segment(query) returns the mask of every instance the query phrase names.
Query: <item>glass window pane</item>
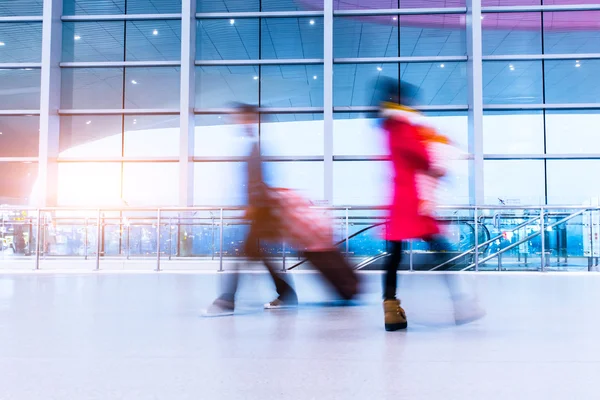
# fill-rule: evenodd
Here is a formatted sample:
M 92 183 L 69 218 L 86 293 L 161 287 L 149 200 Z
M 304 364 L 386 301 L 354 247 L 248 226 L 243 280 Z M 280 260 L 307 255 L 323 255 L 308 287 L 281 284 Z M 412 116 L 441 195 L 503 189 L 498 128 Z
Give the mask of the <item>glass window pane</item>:
M 119 21 L 105 21 L 101 22 L 63 22 L 63 43 L 62 58 L 63 62 L 84 61 L 123 61 L 124 53 L 124 23 Z
M 334 182 L 333 205 L 362 205 L 366 206 L 377 205 L 386 205 L 390 203 L 391 199 L 391 191 L 392 173 L 391 164 L 387 162 L 377 161 L 336 161 L 334 164 Z
M 485 104 L 538 104 L 543 102 L 542 76 L 541 61 L 516 61 L 512 62 L 500 61 L 488 61 L 483 63 L 483 99 Z
M 314 58 L 323 58 L 323 18 L 263 18 L 261 24 L 261 59 L 291 59 Z
M 296 191 L 305 197 L 314 201 L 319 201 L 324 199 L 324 169 L 323 162 L 309 162 L 301 161 L 299 162 L 267 162 L 264 164 L 265 176 L 265 181 L 271 186 L 291 189 Z
M 378 9 L 407 8 L 415 9 L 420 8 L 462 7 L 465 7 L 465 0 L 379 0 L 370 4 L 366 5 L 364 0 L 333 0 L 335 10 L 342 10 L 371 9 Z M 302 1 L 310 4 L 318 0 L 304 0 Z
M 540 0 L 481 0 L 482 6 L 503 6 L 524 5 L 541 5 Z
M 376 118 L 378 113 L 334 113 L 334 127 L 333 131 L 334 139 L 334 155 L 343 156 L 384 156 L 388 154 L 386 134 L 379 127 L 380 120 Z
M 123 200 L 130 206 L 174 206 L 178 204 L 179 182 L 178 175 L 180 166 L 176 163 L 124 163 L 123 168 Z
M 6 1 L 0 2 L 0 16 L 41 16 L 43 12 L 43 0 L 12 0 L 10 1 Z
M 216 12 L 243 12 L 260 11 L 260 0 L 203 0 L 197 2 L 197 10 L 199 13 Z
M 149 61 L 180 60 L 181 37 L 180 39 L 181 21 L 104 21 L 102 22 L 63 22 L 63 61 L 123 61 L 125 56 L 127 61 Z M 124 42 L 127 47 L 127 53 L 124 52 Z
M 19 205 L 30 205 L 30 199 L 35 196 L 35 186 L 38 174 L 38 164 L 29 162 L 0 162 L 0 176 L 2 176 L 2 185 L 0 185 L 0 204 Z
M 261 69 L 261 106 L 265 107 L 323 107 L 323 65 L 285 65 L 283 66 L 263 66 Z
M 242 162 L 198 162 L 194 164 L 194 204 L 200 206 L 232 206 L 245 205 L 247 201 L 246 174 L 246 164 Z
M 0 23 L 0 63 L 41 62 L 42 23 Z
M 31 117 L 27 116 L 21 117 L 6 117 L 2 116 L 0 119 L 0 157 L 37 157 L 39 150 L 39 117 Z
M 486 111 L 483 120 L 484 154 L 539 154 L 544 153 L 544 121 L 542 111 L 521 111 L 496 112 Z
M 407 82 L 417 86 L 419 90 L 419 105 L 466 105 L 467 98 L 466 63 L 452 62 L 450 63 L 402 63 L 398 72 L 398 64 L 344 64 L 334 65 L 334 106 L 375 106 L 375 84 L 378 78 L 385 76 L 397 79 L 398 77 Z
M 600 110 L 579 110 L 575 111 L 569 110 L 546 110 L 546 148 L 548 153 L 561 154 L 565 154 L 600 153 L 600 132 L 598 128 L 600 125 Z
M 121 163 L 59 163 L 58 168 L 58 197 L 57 201 L 59 206 L 121 206 Z
M 165 21 L 133 21 L 127 22 L 126 39 L 127 52 L 126 61 L 165 61 L 180 60 L 181 56 L 181 21 L 175 20 L 169 20 Z
M 466 55 L 466 42 L 465 19 L 465 15 L 451 14 L 447 15 L 441 14 L 435 15 L 403 15 L 399 17 L 400 25 L 400 56 L 443 56 Z
M 242 157 L 248 155 L 250 151 L 251 140 L 246 135 L 242 126 L 235 124 L 234 117 L 230 115 L 218 115 L 200 115 L 196 116 L 196 123 L 194 155 L 208 157 Z M 252 128 L 258 133 L 258 124 Z
M 261 11 L 293 11 L 316 10 L 323 10 L 324 6 L 323 0 L 261 0 Z
M 255 66 L 217 66 L 213 67 L 196 67 L 196 108 L 208 108 L 229 107 L 234 102 L 240 102 L 254 104 L 258 104 L 258 93 L 259 89 L 258 76 L 259 67 Z
M 577 11 L 573 12 L 544 12 L 544 52 L 549 54 L 572 53 L 596 53 L 600 52 L 600 32 L 597 30 L 600 25 L 600 11 Z
M 261 142 L 261 151 L 264 156 L 323 156 L 323 114 L 272 114 L 261 116 L 260 138 Z
M 63 7 L 63 13 L 66 15 L 92 15 L 115 14 L 150 14 L 173 13 L 181 13 L 181 0 L 150 0 L 152 1 L 144 0 L 64 0 Z
M 197 42 L 196 59 L 201 60 L 220 60 L 259 59 L 259 19 L 207 19 L 197 21 Z
M 60 131 L 59 144 L 61 157 L 79 157 L 83 158 L 104 157 L 120 157 L 122 153 L 122 116 L 62 116 L 60 120 Z
M 179 156 L 179 135 L 180 119 L 179 115 L 169 115 L 165 116 L 149 115 L 141 116 L 124 116 L 124 156 L 129 157 L 171 157 Z
M 532 205 L 544 204 L 545 188 L 544 161 L 540 160 L 486 160 L 484 163 L 484 184 L 485 204 L 491 205 L 504 203 Z
M 41 73 L 39 69 L 21 69 L 17 70 L 5 69 L 0 69 L 0 85 L 2 96 L 0 96 L 0 109 L 7 110 L 18 110 L 22 109 L 29 110 L 39 110 L 40 106 L 40 97 Z
M 66 109 L 118 109 L 122 108 L 123 102 L 122 92 L 123 92 L 123 68 L 65 68 L 61 70 L 62 77 L 61 108 Z
M 485 13 L 482 22 L 482 47 L 484 55 L 538 54 L 542 54 L 541 21 L 541 13 L 503 13 L 493 14 Z
M 582 205 L 591 199 L 600 197 L 600 189 L 596 183 L 599 169 L 600 171 L 600 160 L 547 160 L 547 169 L 548 199 L 549 204 L 569 204 Z
M 566 60 L 564 61 L 547 61 L 544 63 L 546 98 L 546 103 L 595 103 L 600 102 L 600 76 L 598 73 L 600 66 L 600 60 Z
M 457 112 L 440 111 L 436 112 L 424 112 L 423 115 L 427 117 L 427 122 L 432 125 L 443 134 L 449 137 L 452 142 L 454 147 L 460 152 L 464 153 L 468 152 L 468 114 L 465 112 Z
M 396 24 L 388 24 L 380 23 L 380 17 L 364 17 L 358 18 L 338 17 L 334 18 L 334 57 L 339 58 L 374 57 L 398 57 L 398 38 L 397 17 L 393 17 L 389 16 L 384 18 L 396 18 Z
M 162 108 L 175 109 L 179 108 L 180 94 L 180 67 L 152 67 L 150 68 L 126 68 L 125 97 L 125 108 L 131 109 L 158 108 Z

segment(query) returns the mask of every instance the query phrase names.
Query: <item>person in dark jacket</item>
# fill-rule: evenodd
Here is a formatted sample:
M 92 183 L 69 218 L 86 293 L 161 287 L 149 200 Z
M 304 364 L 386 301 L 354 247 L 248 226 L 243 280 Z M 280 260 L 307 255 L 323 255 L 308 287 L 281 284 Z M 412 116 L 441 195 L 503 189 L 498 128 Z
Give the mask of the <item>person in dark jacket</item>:
M 256 126 L 259 122 L 259 115 L 258 110 L 255 106 L 244 104 L 237 105 L 236 123 L 242 126 L 244 137 L 251 141 L 251 148 L 246 158 L 247 170 L 247 213 L 246 217 L 250 223 L 250 230 L 245 242 L 245 253 L 252 260 L 260 260 L 267 268 L 274 283 L 278 297 L 273 301 L 266 304 L 264 308 L 284 308 L 297 306 L 298 302 L 296 293 L 292 286 L 285 278 L 284 274 L 280 273 L 275 265 L 267 258 L 262 253 L 259 247 L 259 238 L 272 238 L 275 230 L 274 214 L 272 209 L 273 205 L 269 193 L 269 188 L 264 181 L 263 165 L 260 151 L 259 140 L 256 130 Z M 206 312 L 206 315 L 228 315 L 233 314 L 235 307 L 235 300 L 240 274 L 236 271 L 231 275 L 225 291 L 220 297 L 216 299 Z

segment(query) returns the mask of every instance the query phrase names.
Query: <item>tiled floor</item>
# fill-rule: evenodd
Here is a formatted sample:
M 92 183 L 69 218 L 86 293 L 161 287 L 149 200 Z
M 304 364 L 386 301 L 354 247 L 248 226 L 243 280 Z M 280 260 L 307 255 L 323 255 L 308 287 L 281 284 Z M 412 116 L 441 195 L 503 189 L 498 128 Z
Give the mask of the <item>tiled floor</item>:
M 214 273 L 97 273 L 43 273 L 0 274 L 0 399 L 46 400 L 87 399 L 205 399 L 412 399 L 600 399 L 597 376 L 600 365 L 600 276 L 594 273 L 574 274 L 507 273 L 467 275 L 467 288 L 477 287 L 488 317 L 474 324 L 458 327 L 451 325 L 452 313 L 444 282 L 438 275 L 403 274 L 401 291 L 411 324 L 407 332 L 386 333 L 383 329 L 378 274 L 364 274 L 366 292 L 361 301 L 349 307 L 338 307 L 310 273 L 293 274 L 303 305 L 296 311 L 264 312 L 259 305 L 274 295 L 264 274 L 247 275 L 237 316 L 220 318 L 200 318 L 200 311 L 217 293 L 219 277 Z

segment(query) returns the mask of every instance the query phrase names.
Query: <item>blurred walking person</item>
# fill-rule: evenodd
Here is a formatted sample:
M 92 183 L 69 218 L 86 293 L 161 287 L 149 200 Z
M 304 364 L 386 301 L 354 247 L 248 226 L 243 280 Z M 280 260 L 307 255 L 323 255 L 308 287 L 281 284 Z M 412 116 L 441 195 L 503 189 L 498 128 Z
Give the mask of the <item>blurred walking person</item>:
M 278 236 L 272 198 L 270 190 L 264 181 L 264 176 L 258 136 L 256 129 L 259 119 L 258 109 L 254 106 L 241 103 L 235 116 L 235 122 L 242 126 L 244 136 L 251 141 L 251 148 L 246 158 L 247 168 L 247 209 L 246 218 L 250 223 L 250 230 L 245 242 L 245 254 L 253 261 L 261 260 L 267 268 L 274 283 L 278 298 L 269 304 L 271 308 L 296 307 L 298 302 L 296 292 L 283 274 L 277 271 L 277 267 L 261 252 L 259 245 L 259 238 L 266 239 L 272 239 Z M 207 316 L 233 315 L 235 308 L 235 301 L 239 280 L 239 271 L 234 271 L 226 282 L 226 290 L 220 297 L 216 299 L 206 312 Z
M 450 144 L 449 139 L 422 123 L 422 116 L 415 110 L 410 107 L 415 101 L 417 89 L 413 85 L 388 79 L 379 84 L 381 99 L 381 114 L 384 119 L 383 128 L 388 136 L 388 142 L 394 174 L 392 203 L 389 210 L 389 225 L 386 235 L 391 251 L 385 266 L 384 289 L 384 323 L 386 331 L 394 331 L 407 328 L 407 320 L 405 312 L 396 296 L 397 286 L 397 271 L 402 258 L 402 243 L 407 240 L 421 239 L 427 242 L 431 248 L 444 251 L 450 250 L 449 244 L 441 234 L 440 226 L 434 215 L 436 202 L 435 197 L 440 180 L 446 173 L 442 162 L 444 147 Z M 457 323 L 465 323 L 483 316 L 481 309 L 475 308 L 469 309 L 470 304 L 458 286 L 458 282 L 446 277 L 451 296 L 455 307 L 455 319 Z

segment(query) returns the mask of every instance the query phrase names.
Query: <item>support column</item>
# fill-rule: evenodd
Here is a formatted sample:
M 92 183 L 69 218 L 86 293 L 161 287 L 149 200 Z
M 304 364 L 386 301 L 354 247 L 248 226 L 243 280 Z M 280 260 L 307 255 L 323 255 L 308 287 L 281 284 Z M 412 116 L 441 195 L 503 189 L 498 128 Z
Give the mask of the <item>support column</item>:
M 38 183 L 36 204 L 40 207 L 48 207 L 55 206 L 57 201 L 58 177 L 58 164 L 60 120 L 58 113 L 61 97 L 61 74 L 60 65 L 62 49 L 62 24 L 61 20 L 63 5 L 63 0 L 46 0 L 43 5 L 42 47 L 41 68 L 40 125 L 39 148 Z
M 181 49 L 180 116 L 179 159 L 179 187 L 178 206 L 183 207 L 194 206 L 194 165 L 193 160 L 195 140 L 195 117 L 194 113 L 195 103 L 195 68 L 196 46 L 196 31 L 197 25 L 196 16 L 196 0 L 182 0 Z M 193 241 L 192 226 L 188 225 L 189 221 L 193 217 L 193 213 L 185 212 L 180 214 L 178 226 L 179 247 L 178 256 L 190 256 L 193 252 Z
M 181 47 L 180 119 L 179 156 L 179 207 L 193 206 L 194 180 L 194 168 L 192 159 L 194 150 L 195 128 L 195 118 L 194 114 L 195 102 L 195 67 L 196 45 L 196 0 L 182 0 Z
M 467 48 L 468 59 L 467 66 L 468 92 L 468 101 L 469 109 L 468 113 L 469 147 L 470 158 L 469 165 L 469 197 L 471 205 L 480 205 L 484 203 L 484 196 L 483 175 L 484 171 L 483 148 L 483 91 L 482 86 L 483 82 L 482 65 L 482 47 L 481 0 L 467 0 L 467 14 L 466 18 Z
M 333 173 L 333 0 L 324 0 L 324 71 L 323 75 L 324 91 L 324 132 L 323 136 L 324 144 L 324 200 L 328 205 L 333 205 L 333 186 L 334 182 Z

